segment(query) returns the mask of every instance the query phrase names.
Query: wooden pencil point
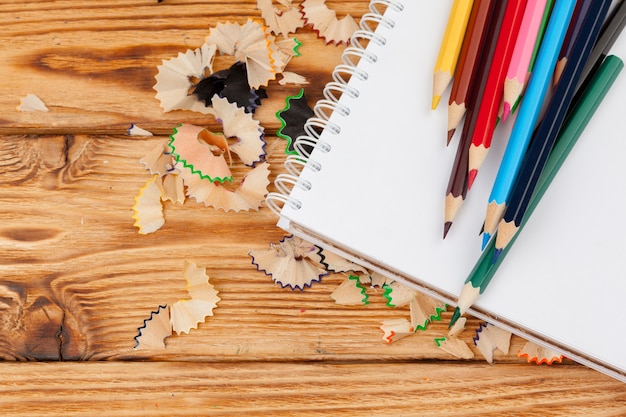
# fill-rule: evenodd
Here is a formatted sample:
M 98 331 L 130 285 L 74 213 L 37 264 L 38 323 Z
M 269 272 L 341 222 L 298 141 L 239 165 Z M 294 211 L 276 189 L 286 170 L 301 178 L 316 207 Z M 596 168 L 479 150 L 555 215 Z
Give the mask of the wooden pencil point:
M 460 124 L 467 110 L 467 106 L 463 103 L 459 104 L 453 101 L 454 102 L 449 103 L 448 108 L 448 131 L 456 129 Z
M 558 61 L 555 68 L 553 82 L 553 87 L 557 85 L 560 79 L 563 72 L 565 66 L 568 60 L 566 56 Z
M 437 108 L 441 98 L 441 96 L 439 95 L 435 96 L 433 96 L 431 106 L 432 110 L 434 110 Z
M 470 190 L 477 175 L 478 174 L 478 170 L 476 169 L 471 169 L 468 174 L 468 190 Z
M 498 226 L 498 231 L 496 237 L 495 246 L 496 250 L 502 250 L 506 248 L 516 234 L 519 229 L 519 225 L 515 225 L 515 221 L 509 221 L 501 220 Z
M 454 129 L 450 130 L 448 130 L 447 135 L 447 140 L 446 145 L 447 147 L 450 143 L 453 137 L 456 130 Z
M 487 206 L 485 221 L 483 225 L 484 227 L 484 232 L 490 234 L 492 237 L 496 232 L 497 227 L 503 216 L 506 209 L 506 203 L 497 203 L 496 200 L 491 200 Z
M 444 93 L 450 83 L 452 79 L 452 75 L 450 72 L 436 71 L 433 78 L 433 88 L 432 109 L 435 110 L 440 102 L 441 97 Z

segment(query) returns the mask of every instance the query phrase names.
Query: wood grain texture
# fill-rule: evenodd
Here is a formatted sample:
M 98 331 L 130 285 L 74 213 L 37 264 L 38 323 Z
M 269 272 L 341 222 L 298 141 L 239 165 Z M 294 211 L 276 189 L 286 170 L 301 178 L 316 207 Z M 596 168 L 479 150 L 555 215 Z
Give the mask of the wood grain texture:
M 4 380 L 0 395 L 0 409 L 3 415 L 73 416 L 103 412 L 106 416 L 187 415 L 228 416 L 233 415 L 310 416 L 348 415 L 353 416 L 519 416 L 621 416 L 626 405 L 626 396 L 619 383 L 598 373 L 590 374 L 579 366 L 561 367 L 557 373 L 547 368 L 534 369 L 519 365 L 453 364 L 445 366 L 423 363 L 379 364 L 260 363 L 216 364 L 188 363 L 97 363 L 33 363 L 0 365 Z M 572 384 L 562 385 L 563 377 Z
M 0 133 L 22 134 L 26 128 L 40 134 L 94 133 L 123 134 L 132 122 L 156 133 L 169 134 L 173 122 L 206 122 L 206 116 L 182 111 L 163 113 L 153 89 L 157 67 L 163 60 L 173 58 L 179 52 L 199 47 L 216 23 L 231 22 L 244 23 L 248 18 L 261 19 L 255 1 L 218 2 L 207 0 L 186 1 L 170 0 L 160 4 L 155 0 L 79 1 L 58 1 L 4 2 L 0 11 L 0 42 L 11 47 L 0 49 L 0 90 Z M 339 62 L 342 47 L 329 46 L 311 30 L 302 30 L 295 34 L 302 43 L 301 56 L 293 59 L 288 66 L 289 70 L 305 76 L 310 83 L 310 98 L 313 102 L 320 98 L 323 85 L 330 80 L 329 69 Z M 269 97 L 259 111 L 258 117 L 267 121 L 267 128 L 274 130 L 280 126 L 272 115 L 284 105 L 284 96 L 297 93 L 300 87 L 279 85 L 274 81 L 270 86 Z M 36 93 L 50 109 L 49 113 L 19 113 L 15 111 L 21 97 L 29 93 Z M 356 18 L 367 11 L 367 3 L 359 1 L 329 3 L 342 16 L 349 12 Z M 226 69 L 232 62 L 232 56 L 216 56 L 214 70 Z
M 285 235 L 275 224 L 275 216 L 264 206 L 259 212 L 227 213 L 188 200 L 183 206 L 165 203 L 165 227 L 151 235 L 139 235 L 131 217 L 135 194 L 150 176 L 138 160 L 167 137 L 133 140 L 124 137 L 50 136 L 46 137 L 5 137 L 0 140 L 1 167 L 0 178 L 0 248 L 4 255 L 0 281 L 13 296 L 17 316 L 11 316 L 13 335 L 1 351 L 6 358 L 31 359 L 76 359 L 149 358 L 210 361 L 225 360 L 372 360 L 376 359 L 451 358 L 436 346 L 433 339 L 447 333 L 445 321 L 435 323 L 426 331 L 387 347 L 383 341 L 379 323 L 385 318 L 408 317 L 408 309 L 388 307 L 380 289 L 370 289 L 370 304 L 361 308 L 337 306 L 329 295 L 346 276 L 332 276 L 304 291 L 284 290 L 250 262 L 249 249 L 266 249 Z M 188 258 L 206 269 L 222 300 L 212 317 L 196 331 L 168 339 L 166 351 L 133 351 L 137 329 L 156 307 L 186 297 L 182 266 Z M 268 160 L 274 172 L 282 171 L 284 140 L 268 136 Z M 500 355 L 499 360 L 520 362 L 515 355 L 524 341 L 516 338 L 510 356 Z M 472 332 L 468 330 L 465 340 L 471 343 Z M 468 327 L 478 327 L 476 319 Z
M 450 311 L 424 331 L 386 346 L 379 326 L 383 319 L 408 317 L 408 309 L 387 307 L 381 289 L 368 289 L 370 305 L 350 307 L 336 305 L 329 295 L 345 278 L 334 274 L 302 292 L 283 289 L 251 264 L 249 249 L 264 249 L 284 236 L 269 208 L 245 213 L 226 213 L 189 201 L 182 205 L 165 203 L 165 227 L 151 235 L 139 235 L 131 217 L 135 194 L 150 176 L 138 160 L 166 139 L 179 122 L 219 126 L 211 117 L 180 111 L 163 114 L 152 88 L 157 64 L 187 49 L 199 46 L 214 24 L 260 17 L 255 1 L 175 0 L 31 1 L 3 0 L 0 9 L 0 57 L 0 275 L 0 413 L 4 415 L 83 415 L 98 408 L 108 415 L 231 415 L 246 412 L 252 415 L 505 415 L 626 415 L 626 385 L 568 361 L 550 367 L 525 364 L 516 354 L 526 341 L 513 336 L 510 354 L 495 353 L 495 365 L 488 365 L 472 344 L 475 360 L 459 362 L 435 345 L 434 338 L 445 334 Z M 187 259 L 205 268 L 221 299 L 212 316 L 189 333 L 167 338 L 165 350 L 134 350 L 136 331 L 158 306 L 187 297 L 181 268 Z M 290 61 L 288 69 L 305 76 L 311 82 L 304 87 L 311 104 L 318 99 L 344 47 L 329 46 L 307 27 L 297 33 L 303 55 Z M 274 136 L 279 124 L 274 114 L 300 86 L 281 86 L 273 81 L 268 88 L 269 97 L 255 115 L 265 130 L 272 181 L 283 169 L 285 141 Z M 19 98 L 29 93 L 38 94 L 51 110 L 47 113 L 18 113 Z M 327 2 L 341 16 L 348 13 L 358 17 L 367 11 L 367 1 Z M 131 122 L 158 134 L 150 139 L 123 135 Z M 479 321 L 471 318 L 461 338 L 469 344 Z M 225 56 L 216 60 L 216 69 L 228 62 Z

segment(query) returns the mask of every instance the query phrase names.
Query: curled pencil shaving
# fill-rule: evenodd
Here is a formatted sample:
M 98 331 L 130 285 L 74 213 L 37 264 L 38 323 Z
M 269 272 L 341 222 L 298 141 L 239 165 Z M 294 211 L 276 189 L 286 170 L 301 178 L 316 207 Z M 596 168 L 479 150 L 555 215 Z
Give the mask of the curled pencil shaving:
M 211 182 L 223 182 L 232 180 L 232 174 L 224 156 L 226 149 L 223 149 L 219 146 L 227 144 L 226 140 L 221 140 L 217 134 L 210 132 L 203 127 L 187 124 L 180 124 L 174 131 L 170 138 L 169 146 L 172 154 L 178 163 L 179 162 L 193 174 L 197 174 L 200 178 L 207 179 Z
M 306 98 L 303 87 L 296 95 L 287 96 L 285 100 L 285 107 L 277 112 L 276 116 L 281 123 L 281 127 L 277 130 L 277 135 L 287 141 L 285 153 L 290 154 L 297 154 L 294 144 L 295 140 L 300 136 L 306 134 L 304 127 L 306 121 L 315 114 L 309 105 Z M 312 147 L 306 150 L 312 151 Z
M 289 71 L 285 71 L 281 74 L 282 78 L 277 82 L 281 85 L 291 84 L 300 85 L 309 84 L 308 80 L 303 76 L 293 72 Z
M 405 318 L 398 318 L 392 319 L 383 320 L 380 328 L 384 333 L 382 338 L 388 345 L 399 340 L 414 333 L 415 329 L 412 327 L 410 322 Z
M 267 187 L 270 183 L 269 177 L 270 171 L 268 162 L 263 162 L 246 172 L 238 183 L 235 178 L 232 186 L 221 183 L 211 182 L 194 175 L 186 168 L 181 168 L 181 176 L 184 183 L 187 188 L 186 195 L 192 198 L 208 207 L 212 207 L 226 211 L 233 211 L 237 212 L 241 211 L 258 210 L 261 206 L 268 191 Z
M 329 274 L 322 262 L 322 258 L 319 253 L 320 249 L 316 246 L 296 236 L 287 236 L 278 243 L 270 243 L 270 248 L 266 250 L 254 250 L 248 251 L 253 263 L 259 271 L 263 271 L 267 275 L 271 276 L 274 281 L 283 287 L 290 287 L 293 291 L 297 288 L 301 290 L 315 282 L 320 281 L 322 277 Z
M 161 177 L 172 171 L 175 163 L 166 141 L 160 143 L 141 159 L 140 162 L 151 174 L 157 174 Z
M 481 323 L 475 332 L 475 336 L 473 338 L 473 343 L 483 355 L 488 363 L 493 363 L 494 357 L 494 353 L 496 349 L 506 355 L 509 351 L 510 343 L 512 334 L 507 331 L 489 323 Z
M 135 203 L 133 206 L 134 213 L 132 217 L 135 221 L 134 226 L 139 228 L 138 234 L 147 234 L 155 232 L 163 226 L 165 222 L 161 197 L 161 193 L 159 183 L 162 181 L 158 174 L 150 178 L 143 187 L 141 187 L 138 194 L 135 198 Z
M 474 354 L 466 343 L 458 337 L 461 334 L 465 327 L 466 322 L 466 318 L 462 317 L 454 324 L 445 337 L 435 338 L 435 343 L 443 350 L 459 359 L 466 359 L 466 360 L 474 358 Z
M 415 330 L 425 330 L 429 323 L 436 320 L 441 320 L 441 313 L 447 309 L 445 304 L 412 289 L 396 281 L 389 284 L 386 284 L 382 287 L 386 290 L 383 295 L 387 300 L 387 305 L 391 307 L 401 307 L 409 304 L 410 310 L 411 327 Z
M 467 344 L 457 337 L 445 337 L 441 338 L 436 338 L 435 341 L 438 347 L 457 358 L 466 360 L 473 359 L 474 355 L 470 348 L 467 345 Z
M 337 304 L 344 305 L 365 305 L 369 304 L 369 297 L 364 286 L 359 281 L 359 277 L 354 275 L 350 275 L 332 292 L 330 296 Z
M 352 35 L 359 27 L 355 20 L 352 16 L 348 15 L 338 19 L 335 11 L 330 9 L 326 4 L 325 0 L 304 0 L 301 4 L 301 9 L 307 24 L 312 26 L 315 31 L 317 31 L 319 36 L 324 39 L 327 44 L 332 43 L 336 45 L 343 43 L 348 44 Z
M 199 267 L 195 264 L 186 260 L 183 269 L 183 274 L 187 282 L 187 289 L 190 299 L 180 300 L 172 304 L 170 318 L 173 330 L 178 334 L 187 333 L 192 329 L 196 329 L 198 325 L 206 320 L 206 317 L 213 315 L 213 310 L 221 299 L 218 297 L 218 292 L 210 282 L 205 268 Z
M 146 349 L 165 349 L 165 339 L 172 335 L 172 326 L 170 320 L 170 311 L 168 305 L 160 305 L 156 311 L 151 312 L 150 318 L 144 320 L 144 322 L 142 326 L 138 328 L 138 335 L 134 337 L 136 344 L 134 348 L 135 350 Z
M 428 324 L 434 321 L 440 321 L 442 312 L 446 311 L 446 304 L 424 294 L 417 292 L 414 297 L 409 303 L 410 309 L 411 324 L 415 330 L 425 330 Z
M 387 305 L 391 307 L 400 307 L 409 304 L 414 297 L 415 297 L 418 292 L 396 281 L 395 281 L 385 286 L 385 291 L 384 296 L 387 300 Z
M 161 197 L 162 201 L 172 201 L 173 203 L 184 204 L 185 200 L 185 196 L 184 185 L 183 180 L 181 175 L 174 173 L 170 173 L 162 177 Z
M 257 7 L 260 11 L 265 23 L 275 35 L 282 35 L 286 39 L 291 33 L 295 33 L 297 29 L 301 28 L 306 24 L 298 7 L 293 5 L 293 0 L 277 0 L 280 6 L 278 7 L 274 5 L 272 0 L 257 0 Z
M 369 275 L 369 271 L 365 268 L 333 252 L 326 250 L 322 249 L 320 253 L 322 257 L 322 262 L 326 267 L 327 270 L 338 273 L 341 272 L 352 272 L 359 276 L 364 275 Z
M 522 358 L 525 357 L 528 363 L 545 364 L 551 365 L 555 361 L 562 362 L 563 356 L 559 353 L 553 350 L 539 345 L 533 342 L 528 341 L 521 349 L 518 353 L 518 357 Z
M 23 112 L 48 112 L 49 110 L 43 101 L 35 94 L 29 93 L 24 97 L 20 99 L 20 103 L 17 107 L 17 110 Z
M 214 96 L 212 101 L 215 112 L 215 117 L 221 122 L 225 138 L 230 139 L 234 139 L 234 143 L 230 144 L 226 139 L 222 145 L 226 148 L 227 152 L 231 151 L 237 155 L 245 165 L 251 166 L 260 161 L 265 157 L 266 153 L 265 149 L 266 143 L 264 139 L 263 130 L 259 121 L 254 119 L 250 113 L 246 113 L 243 108 L 239 107 L 235 103 L 230 103 L 227 99 Z
M 157 66 L 158 73 L 155 77 L 156 83 L 153 88 L 164 112 L 176 110 L 190 110 L 205 114 L 210 114 L 214 111 L 192 93 L 194 86 L 201 80 L 209 76 L 213 71 L 213 62 L 216 51 L 216 46 L 205 43 L 201 47 L 178 54 L 177 57 L 162 61 L 161 65 Z
M 220 53 L 231 55 L 237 60 L 246 64 L 249 87 L 257 89 L 262 86 L 267 86 L 270 80 L 276 79 L 276 74 L 283 71 L 291 56 L 281 51 L 274 42 L 275 38 L 266 32 L 266 28 L 249 18 L 246 23 L 242 25 L 235 23 L 219 23 L 213 28 L 205 40 L 206 44 L 214 44 Z
M 127 129 L 127 134 L 131 136 L 135 136 L 150 137 L 154 135 L 149 131 L 138 126 L 134 124 L 130 124 L 132 125 Z

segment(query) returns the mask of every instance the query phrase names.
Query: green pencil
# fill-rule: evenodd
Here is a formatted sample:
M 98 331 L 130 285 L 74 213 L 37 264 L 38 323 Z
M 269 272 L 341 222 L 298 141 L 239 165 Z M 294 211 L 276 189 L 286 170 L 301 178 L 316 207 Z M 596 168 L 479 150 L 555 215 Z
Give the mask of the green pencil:
M 607 93 L 620 72 L 624 66 L 622 60 L 612 55 L 607 57 L 581 94 L 581 98 L 577 101 L 571 110 L 562 128 L 544 169 L 540 177 L 518 232 L 497 259 L 495 263 L 491 263 L 495 247 L 495 239 L 491 239 L 467 279 L 460 295 L 449 326 L 451 327 L 470 307 L 486 289 L 501 263 L 510 249 L 563 163 Z

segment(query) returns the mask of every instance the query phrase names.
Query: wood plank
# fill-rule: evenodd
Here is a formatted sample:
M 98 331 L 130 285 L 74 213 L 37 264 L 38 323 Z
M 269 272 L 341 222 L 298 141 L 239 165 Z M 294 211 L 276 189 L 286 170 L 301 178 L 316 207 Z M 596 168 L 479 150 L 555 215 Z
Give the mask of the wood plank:
M 451 364 L 444 366 L 424 363 L 326 364 L 255 363 L 249 364 L 156 363 L 93 362 L 89 363 L 40 363 L 0 364 L 3 379 L 0 383 L 0 409 L 3 415 L 74 416 L 104 412 L 107 416 L 188 415 L 226 416 L 230 415 L 315 416 L 341 415 L 360 416 L 384 415 L 403 416 L 465 416 L 470 415 L 493 416 L 511 415 L 570 416 L 620 416 L 626 406 L 626 389 L 624 384 L 579 366 L 560 366 L 558 374 L 545 367 L 534 369 L 518 365 Z
M 0 286 L 11 307 L 2 317 L 0 355 L 5 358 L 28 359 L 119 359 L 142 358 L 244 361 L 259 360 L 357 360 L 434 358 L 447 359 L 451 356 L 435 346 L 434 338 L 447 333 L 445 321 L 434 323 L 428 330 L 388 346 L 382 341 L 381 320 L 409 316 L 406 308 L 387 308 L 382 289 L 369 289 L 371 304 L 359 307 L 338 306 L 329 295 L 346 278 L 342 275 L 330 276 L 306 291 L 283 289 L 252 265 L 248 250 L 266 249 L 285 235 L 275 226 L 276 218 L 266 206 L 257 212 L 227 213 L 188 200 L 183 206 L 165 203 L 166 226 L 152 235 L 138 235 L 130 210 L 140 186 L 151 177 L 138 160 L 168 138 L 160 137 L 138 140 L 121 137 L 83 136 L 21 137 L 0 137 L 0 248 L 2 252 Z M 186 259 L 205 267 L 222 300 L 211 318 L 197 330 L 170 338 L 165 351 L 134 351 L 136 331 L 157 307 L 186 297 L 182 268 Z M 274 176 L 283 169 L 285 140 L 268 136 L 268 159 Z M 510 355 L 496 354 L 497 361 L 520 362 L 516 355 L 524 341 L 514 337 Z M 479 322 L 471 319 L 467 329 L 477 327 Z M 464 338 L 470 344 L 473 333 L 468 330 Z M 233 166 L 234 173 L 244 167 Z
M 123 134 L 132 122 L 156 133 L 169 134 L 173 122 L 206 123 L 207 117 L 197 113 L 181 111 L 163 113 L 153 89 L 157 67 L 165 59 L 173 58 L 180 52 L 199 47 L 216 23 L 234 22 L 243 23 L 249 18 L 261 19 L 254 0 L 231 2 L 199 1 L 166 1 L 160 4 L 155 0 L 114 0 L 83 2 L 78 8 L 74 1 L 4 2 L 0 14 L 0 42 L 11 47 L 0 49 L 0 90 L 0 134 L 46 133 L 59 134 L 95 133 Z M 287 69 L 305 76 L 310 83 L 306 86 L 312 104 L 322 97 L 322 86 L 329 81 L 332 68 L 339 62 L 343 46 L 326 45 L 309 26 L 296 32 L 296 36 L 302 43 L 300 56 L 291 60 Z M 272 132 L 280 126 L 273 114 L 284 105 L 285 97 L 297 93 L 301 86 L 281 86 L 274 80 L 268 85 L 268 96 L 257 115 Z M 17 112 L 18 100 L 30 93 L 37 94 L 51 110 L 46 113 Z M 367 3 L 362 1 L 328 2 L 342 16 L 348 12 L 357 18 L 367 11 Z M 230 56 L 217 56 L 214 63 L 214 72 L 226 68 L 234 61 Z

